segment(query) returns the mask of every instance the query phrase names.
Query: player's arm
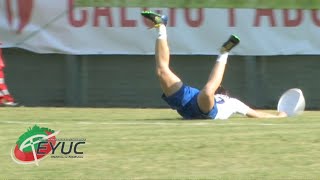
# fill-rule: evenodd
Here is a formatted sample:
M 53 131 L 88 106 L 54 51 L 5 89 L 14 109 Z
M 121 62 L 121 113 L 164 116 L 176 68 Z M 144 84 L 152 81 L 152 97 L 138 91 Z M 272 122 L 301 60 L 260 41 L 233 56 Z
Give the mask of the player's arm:
M 237 113 L 244 115 L 248 116 L 246 117 L 257 118 L 280 118 L 287 117 L 287 114 L 283 112 L 280 112 L 276 114 L 273 114 L 260 111 L 255 110 L 251 108 L 239 100 L 234 98 L 231 98 L 230 101 L 232 102 L 233 106 L 233 107 Z
M 276 114 L 274 114 L 258 111 L 250 108 L 246 114 L 246 116 L 254 118 L 280 118 L 287 117 L 287 114 L 283 112 L 279 112 Z

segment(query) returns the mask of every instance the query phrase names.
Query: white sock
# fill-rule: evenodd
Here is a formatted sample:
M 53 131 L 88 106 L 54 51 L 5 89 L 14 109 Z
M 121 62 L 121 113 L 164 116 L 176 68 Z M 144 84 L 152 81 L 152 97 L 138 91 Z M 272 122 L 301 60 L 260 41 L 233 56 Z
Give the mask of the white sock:
M 158 29 L 157 27 L 158 35 L 158 39 L 167 39 L 167 35 L 166 26 L 163 24 L 162 23 L 159 27 Z
M 227 64 L 227 61 L 229 53 L 227 52 L 223 52 L 225 53 L 220 54 L 217 59 L 216 61 L 222 63 Z

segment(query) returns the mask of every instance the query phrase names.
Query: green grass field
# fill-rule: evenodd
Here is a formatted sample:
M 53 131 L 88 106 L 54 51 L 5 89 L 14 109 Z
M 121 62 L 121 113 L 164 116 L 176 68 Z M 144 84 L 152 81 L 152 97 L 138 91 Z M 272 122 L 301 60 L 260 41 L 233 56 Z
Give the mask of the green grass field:
M 215 121 L 210 120 L 184 121 L 173 111 L 168 109 L 101 109 L 79 108 L 21 108 L 0 108 L 0 175 L 1 179 L 121 179 L 320 179 L 320 131 L 319 112 L 305 112 L 302 116 L 282 119 L 250 119 L 237 116 L 226 121 L 219 120 Z M 11 150 L 20 135 L 35 124 L 61 131 L 56 138 L 86 138 L 86 143 L 81 149 L 84 153 L 84 159 L 56 159 L 49 157 L 40 162 L 40 165 L 19 165 L 12 161 L 10 154 Z

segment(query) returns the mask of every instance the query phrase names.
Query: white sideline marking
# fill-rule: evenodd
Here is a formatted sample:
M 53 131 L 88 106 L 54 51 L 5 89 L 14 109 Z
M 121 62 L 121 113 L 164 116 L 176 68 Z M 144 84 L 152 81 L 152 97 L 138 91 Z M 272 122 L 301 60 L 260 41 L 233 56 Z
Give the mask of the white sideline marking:
M 11 124 L 51 124 L 49 123 L 45 123 L 37 122 L 33 122 L 19 121 L 7 121 L 1 122 L 0 120 L 0 123 Z
M 100 123 L 95 122 L 83 121 L 79 121 L 81 122 L 76 122 L 73 124 L 84 125 L 146 125 L 167 126 L 205 126 L 209 125 L 214 126 L 293 126 L 304 126 L 309 125 L 313 126 L 317 126 L 320 125 L 320 124 L 291 124 L 285 123 L 285 124 L 265 123 L 229 123 L 221 124 L 212 122 L 203 122 L 191 123 L 187 123 L 184 121 L 180 123 L 176 123 L 158 122 L 98 122 Z M 8 124 L 49 124 L 64 123 L 62 122 L 51 122 L 53 123 L 47 122 L 38 122 L 18 121 L 5 121 L 1 122 L 0 120 L 0 125 L 1 123 Z
M 76 124 L 85 125 L 97 124 L 99 123 L 87 122 L 79 122 Z
M 250 123 L 246 124 L 247 123 L 233 123 L 219 124 L 211 122 L 207 122 L 191 123 L 174 123 L 156 122 L 119 122 L 112 123 L 114 122 L 106 122 L 104 123 L 100 123 L 98 124 L 105 125 L 163 125 L 182 126 L 204 126 L 208 125 L 217 126 L 277 126 L 301 125 L 299 124 L 281 124 L 263 123 L 258 123 L 254 124 Z M 311 124 L 314 125 L 316 124 Z

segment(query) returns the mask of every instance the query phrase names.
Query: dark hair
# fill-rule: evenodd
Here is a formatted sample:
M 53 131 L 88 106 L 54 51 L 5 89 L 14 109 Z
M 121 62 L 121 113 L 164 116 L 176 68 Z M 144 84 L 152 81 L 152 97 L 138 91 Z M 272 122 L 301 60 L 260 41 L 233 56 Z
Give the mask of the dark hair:
M 221 84 L 215 92 L 215 94 L 218 94 L 229 95 L 228 91 L 227 91 Z

